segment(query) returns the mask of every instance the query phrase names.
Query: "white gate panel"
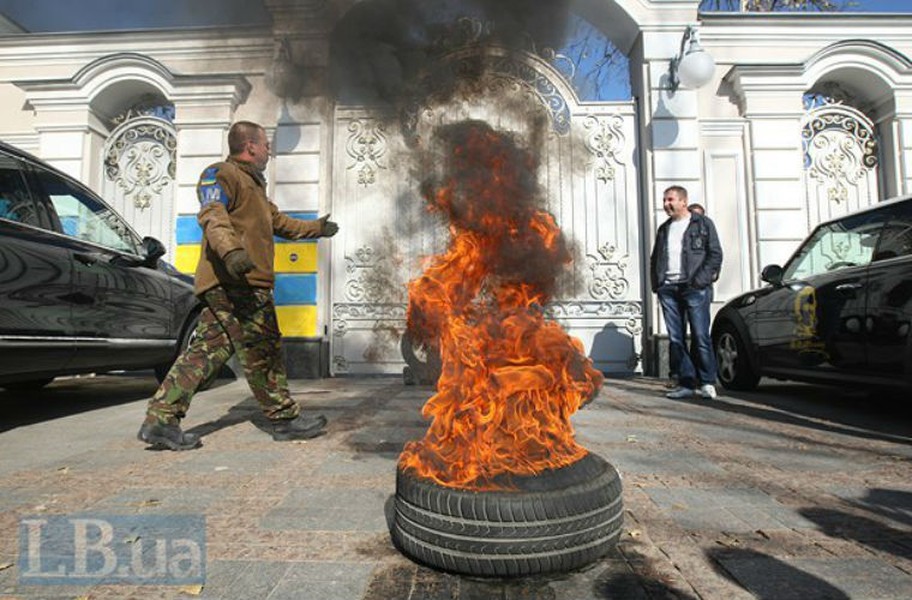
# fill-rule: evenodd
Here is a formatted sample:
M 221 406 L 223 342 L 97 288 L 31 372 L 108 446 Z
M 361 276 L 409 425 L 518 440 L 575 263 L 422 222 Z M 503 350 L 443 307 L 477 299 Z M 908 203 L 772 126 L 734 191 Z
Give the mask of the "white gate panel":
M 428 231 L 433 229 L 415 184 L 402 164 L 404 159 L 402 137 L 396 132 L 388 132 L 386 115 L 371 114 L 365 110 L 338 110 L 335 124 L 332 209 L 333 218 L 341 224 L 340 232 L 334 237 L 331 277 L 332 317 L 331 342 L 331 369 L 333 373 L 400 373 L 404 364 L 399 347 L 399 340 L 404 329 L 407 300 L 406 283 L 417 274 L 415 262 L 427 253 Z
M 641 371 L 643 312 L 641 275 L 640 214 L 638 209 L 637 176 L 634 154 L 636 149 L 636 127 L 635 110 L 632 103 L 605 103 L 577 107 L 571 111 L 571 135 L 561 139 L 561 150 L 554 155 L 560 163 L 559 178 L 549 177 L 548 193 L 559 201 L 558 221 L 565 235 L 575 247 L 574 275 L 579 284 L 551 304 L 552 313 L 572 335 L 580 339 L 597 368 L 607 373 L 628 373 Z
M 580 339 L 598 369 L 608 373 L 640 372 L 643 323 L 640 230 L 637 189 L 635 108 L 632 102 L 577 105 L 554 92 L 545 103 L 531 87 L 515 81 L 509 86 L 495 76 L 489 93 L 457 102 L 421 107 L 413 124 L 419 139 L 429 139 L 437 126 L 469 119 L 482 119 L 525 140 L 533 139 L 535 115 L 526 114 L 528 122 L 514 112 L 499 111 L 506 88 L 525 98 L 532 97 L 553 126 L 545 136 L 539 178 L 548 198 L 546 209 L 553 213 L 575 253 L 571 274 L 548 310 L 572 335 Z M 443 250 L 448 239 L 447 225 L 428 213 L 419 192 L 420 180 L 427 174 L 414 172 L 410 151 L 398 126 L 384 124 L 394 122 L 364 109 L 338 109 L 335 119 L 332 213 L 342 226 L 333 244 L 331 283 L 332 309 L 331 367 L 334 374 L 400 373 L 405 365 L 400 348 L 407 307 L 407 282 L 421 274 L 423 258 Z
M 826 104 L 808 112 L 802 130 L 805 147 L 805 180 L 809 221 L 808 230 L 823 222 L 874 204 L 878 201 L 878 161 L 875 129 L 873 124 L 865 114 L 853 107 L 839 104 Z
M 174 237 L 174 192 L 176 135 L 170 123 L 156 117 L 140 117 L 126 122 L 116 129 L 106 143 L 105 152 L 103 195 L 116 211 L 124 217 L 141 236 L 152 236 L 163 242 L 168 249 L 168 256 L 174 256 L 176 245 Z

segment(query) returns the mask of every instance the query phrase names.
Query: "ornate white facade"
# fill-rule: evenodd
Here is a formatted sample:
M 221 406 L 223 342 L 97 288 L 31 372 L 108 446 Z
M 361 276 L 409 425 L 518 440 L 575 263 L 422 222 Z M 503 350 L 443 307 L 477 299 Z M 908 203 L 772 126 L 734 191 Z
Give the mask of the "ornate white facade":
M 581 340 L 600 369 L 612 373 L 655 371 L 661 319 L 645 273 L 655 229 L 662 219 L 661 190 L 672 184 L 684 185 L 717 223 L 726 256 L 715 297 L 717 305 L 758 283 L 762 265 L 783 261 L 817 222 L 910 190 L 912 174 L 912 15 L 697 13 L 697 0 L 578 0 L 572 9 L 610 38 L 630 60 L 632 100 L 618 103 L 581 100 L 563 73 L 539 51 L 497 54 L 497 50 L 466 42 L 441 50 L 431 76 L 415 85 L 419 92 L 401 115 L 335 98 L 330 92 L 331 34 L 356 2 L 323 0 L 265 0 L 274 26 L 64 34 L 0 34 L 0 138 L 40 156 L 99 191 L 144 234 L 161 238 L 179 268 L 191 270 L 199 249 L 194 186 L 202 168 L 226 155 L 226 131 L 232 122 L 245 118 L 267 126 L 276 155 L 267 172 L 273 198 L 282 210 L 307 217 L 331 211 L 343 229 L 331 242 L 279 245 L 276 264 L 283 277 L 277 296 L 293 374 L 399 372 L 403 365 L 399 344 L 405 314 L 405 283 L 419 271 L 421 258 L 440 246 L 445 230 L 423 212 L 410 155 L 437 126 L 462 118 L 482 118 L 541 144 L 541 179 L 551 210 L 576 250 L 575 284 L 549 310 Z M 669 61 L 680 52 L 684 29 L 698 23 L 702 45 L 717 63 L 713 81 L 698 90 L 670 87 Z M 488 69 L 469 94 L 442 97 L 434 86 L 483 56 Z M 504 109 L 504 97 L 523 111 Z M 318 366 L 295 369 L 296 361 Z M 547 122 L 543 137 L 535 128 Z

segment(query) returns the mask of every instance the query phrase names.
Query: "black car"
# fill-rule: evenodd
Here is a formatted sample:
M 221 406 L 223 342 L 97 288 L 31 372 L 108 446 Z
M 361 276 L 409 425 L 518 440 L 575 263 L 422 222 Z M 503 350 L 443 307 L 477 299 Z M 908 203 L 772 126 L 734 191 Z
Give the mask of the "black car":
M 743 294 L 725 304 L 713 320 L 712 335 L 722 386 L 736 390 L 754 389 L 761 376 L 838 384 L 847 383 L 912 388 L 912 226 L 912 197 L 882 203 L 817 226 L 784 266 L 765 266 L 760 277 L 770 286 Z
M 28 154 L 0 142 L 0 388 L 25 389 L 42 387 L 59 375 L 154 368 L 160 380 L 194 331 L 200 308 L 192 288 L 192 280 L 160 259 L 167 251 L 162 243 L 151 237 L 140 239 L 124 220 L 84 185 Z

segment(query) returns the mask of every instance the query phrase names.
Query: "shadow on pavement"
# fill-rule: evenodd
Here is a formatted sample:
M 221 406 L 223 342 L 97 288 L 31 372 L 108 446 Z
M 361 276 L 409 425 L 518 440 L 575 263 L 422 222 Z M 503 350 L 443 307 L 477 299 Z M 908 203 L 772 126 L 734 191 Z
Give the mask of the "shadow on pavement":
M 888 553 L 901 558 L 912 560 L 912 534 L 909 530 L 909 526 L 912 522 L 912 492 L 900 490 L 874 489 L 867 491 L 866 495 L 860 499 L 847 501 L 856 511 L 850 512 L 820 507 L 807 508 L 799 511 L 802 516 L 818 525 L 820 531 L 833 538 L 853 541 L 884 553 Z M 862 510 L 869 513 L 870 517 L 859 514 Z M 897 524 L 895 528 L 889 521 Z
M 58 378 L 43 389 L 26 392 L 17 392 L 0 388 L 0 432 L 103 408 L 150 398 L 158 388 L 158 382 L 150 372 L 128 373 Z M 232 381 L 220 379 L 211 384 L 211 388 L 219 387 Z
M 651 400 L 714 408 L 721 411 L 801 427 L 860 438 L 912 445 L 912 418 L 904 408 L 906 401 L 898 392 L 852 388 L 835 388 L 830 386 L 773 382 L 761 385 L 756 391 L 746 392 L 729 391 L 717 386 L 719 397 L 715 400 L 705 400 L 700 398 L 672 400 L 664 398 L 665 387 L 656 381 L 653 389 L 637 382 L 631 383 L 621 379 L 612 379 L 609 384 L 622 390 L 641 395 L 655 395 Z
M 772 382 L 750 392 L 739 392 L 723 391 L 724 395 L 767 408 L 786 412 L 790 418 L 805 418 L 827 420 L 826 426 L 820 428 L 873 439 L 902 443 L 912 444 L 912 417 L 905 408 L 907 401 L 906 396 L 894 390 L 864 389 L 852 387 L 836 387 L 794 383 Z
M 251 421 L 261 429 L 263 429 L 262 423 L 266 418 L 262 413 L 257 402 L 254 397 L 250 396 L 238 403 L 230 407 L 227 412 L 214 421 L 208 421 L 195 426 L 186 430 L 189 433 L 193 433 L 197 434 L 202 438 L 215 432 L 244 422 Z
M 393 598 L 483 600 L 569 600 L 575 598 L 586 598 L 636 600 L 649 600 L 659 598 L 669 600 L 696 600 L 696 596 L 668 586 L 660 581 L 629 572 L 620 572 L 614 565 L 604 569 L 601 562 L 583 572 L 513 579 L 487 579 L 467 577 L 442 572 L 414 564 L 408 565 L 394 564 L 374 572 L 362 600 L 388 600 Z M 586 584 L 581 587 L 571 581 L 575 577 L 585 580 Z M 615 563 L 621 562 L 616 555 L 610 555 L 606 562 Z
M 750 592 L 759 600 L 811 600 L 815 599 L 838 600 L 849 600 L 850 596 L 821 578 L 797 568 L 769 555 L 748 549 L 711 550 L 707 553 L 714 567 L 719 574 Z
M 99 376 L 59 378 L 44 388 L 28 392 L 16 392 L 0 389 L 0 431 L 6 431 L 11 429 L 151 397 L 159 385 L 152 374 L 137 374 L 135 375 L 103 375 Z

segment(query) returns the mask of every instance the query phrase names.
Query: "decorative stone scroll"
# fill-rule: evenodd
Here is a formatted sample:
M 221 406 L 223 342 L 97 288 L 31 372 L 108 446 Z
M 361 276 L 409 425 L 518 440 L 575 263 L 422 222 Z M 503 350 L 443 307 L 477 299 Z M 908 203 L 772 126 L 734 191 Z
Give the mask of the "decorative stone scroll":
M 863 113 L 849 106 L 828 104 L 809 112 L 802 130 L 802 136 L 805 154 L 805 167 L 809 179 L 814 180 L 826 189 L 826 198 L 837 205 L 847 202 L 850 188 L 864 184 L 869 171 L 878 166 L 877 145 L 873 123 Z
M 626 141 L 623 132 L 624 119 L 621 115 L 599 118 L 591 115 L 584 118 L 583 125 L 589 132 L 586 141 L 587 150 L 593 155 L 595 162 L 595 175 L 598 180 L 606 184 L 615 178 L 616 174 L 615 164 L 623 164 L 619 157 L 624 148 Z
M 605 300 L 609 299 L 616 300 L 625 296 L 629 289 L 629 282 L 625 273 L 629 258 L 627 254 L 616 256 L 617 250 L 615 246 L 609 244 L 605 244 L 598 249 L 598 256 L 588 255 L 589 263 L 589 268 L 592 274 L 588 287 L 591 297 L 598 300 Z
M 131 201 L 137 209 L 146 209 L 150 207 L 154 198 L 158 198 L 174 182 L 176 166 L 174 158 L 177 142 L 169 123 L 156 117 L 141 117 L 129 122 L 108 141 L 104 164 L 106 177 L 124 191 L 125 200 Z
M 347 168 L 350 170 L 354 169 L 357 175 L 357 184 L 366 187 L 376 183 L 378 171 L 386 169 L 386 165 L 382 162 L 388 148 L 385 127 L 380 121 L 361 119 L 355 119 L 348 126 L 349 135 L 346 142 L 346 151 L 351 160 Z

